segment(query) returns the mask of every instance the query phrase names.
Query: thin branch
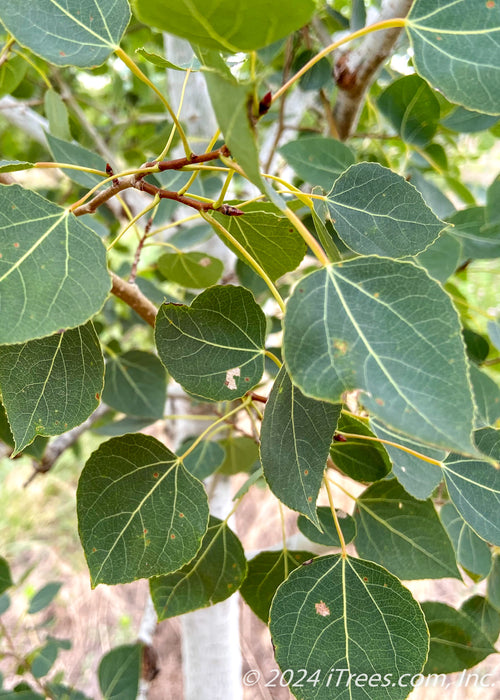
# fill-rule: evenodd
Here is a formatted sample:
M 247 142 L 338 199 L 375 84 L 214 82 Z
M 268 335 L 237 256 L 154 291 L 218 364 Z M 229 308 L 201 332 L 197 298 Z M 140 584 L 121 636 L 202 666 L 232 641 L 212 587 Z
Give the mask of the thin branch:
M 178 159 L 147 163 L 145 167 L 156 165 L 160 171 L 171 170 L 178 170 L 190 165 L 207 162 L 219 158 L 221 154 L 226 157 L 230 157 L 230 152 L 227 146 L 225 144 L 219 148 L 204 154 L 198 155 L 192 154 L 190 158 L 178 158 Z
M 367 35 L 359 47 L 340 56 L 335 65 L 335 75 L 339 90 L 334 109 L 334 118 L 340 139 L 345 141 L 355 128 L 364 100 L 364 95 L 374 81 L 376 72 L 390 54 L 401 32 L 401 27 L 396 27 Z M 382 0 L 381 8 L 376 23 L 397 18 L 404 18 L 408 13 L 412 4 L 412 0 Z
M 157 313 L 157 309 L 153 303 L 144 295 L 136 285 L 127 282 L 111 271 L 112 285 L 111 293 L 118 297 L 133 309 L 142 318 L 151 326 L 154 327 Z

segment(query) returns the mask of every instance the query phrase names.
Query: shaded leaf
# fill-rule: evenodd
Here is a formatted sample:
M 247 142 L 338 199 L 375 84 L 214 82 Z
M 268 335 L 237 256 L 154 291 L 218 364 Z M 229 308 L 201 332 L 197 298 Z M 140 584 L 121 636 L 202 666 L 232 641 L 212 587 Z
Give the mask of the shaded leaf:
M 497 552 L 493 557 L 492 566 L 488 578 L 487 583 L 486 596 L 489 603 L 500 613 L 500 556 Z
M 47 139 L 49 147 L 55 162 L 71 164 L 97 170 L 106 173 L 106 162 L 101 156 L 78 144 L 66 141 L 51 134 L 47 134 Z M 102 182 L 105 175 L 100 175 L 93 173 L 66 168 L 62 170 L 71 180 L 84 187 L 89 189 Z
M 340 402 L 344 390 L 363 389 L 360 400 L 367 410 L 386 424 L 400 432 L 433 446 L 475 453 L 470 437 L 473 415 L 473 407 L 467 375 L 467 365 L 458 315 L 444 290 L 422 270 L 410 263 L 368 256 L 329 266 L 308 275 L 299 282 L 288 302 L 284 325 L 284 357 L 294 383 L 308 396 L 333 402 Z
M 314 522 L 319 525 L 316 510 L 316 501 L 323 477 L 331 441 L 340 413 L 340 405 L 336 406 L 304 396 L 300 390 L 292 384 L 286 368 L 282 366 L 267 402 L 261 429 L 261 439 L 260 454 L 265 478 L 274 494 L 291 509 L 301 512 Z
M 486 427 L 474 432 L 474 441 L 480 452 L 497 461 L 500 462 L 500 430 L 496 430 L 492 428 Z
M 204 288 L 214 285 L 222 275 L 224 268 L 222 261 L 218 259 L 201 252 L 185 252 L 180 251 L 173 253 L 162 254 L 158 260 L 158 268 L 161 274 L 169 281 L 174 282 L 184 287 L 193 288 Z
M 242 545 L 237 537 L 223 520 L 210 516 L 208 529 L 203 539 L 201 547 L 195 558 L 181 569 L 169 575 L 151 578 L 150 583 L 150 591 L 159 621 L 202 608 L 208 607 L 228 598 L 239 588 L 246 575 L 247 565 Z
M 231 400 L 242 396 L 260 381 L 264 367 L 265 316 L 249 291 L 243 288 L 229 285 L 209 288 L 196 297 L 190 306 L 165 303 L 159 309 L 155 329 L 155 339 L 160 358 L 173 378 L 192 394 L 213 400 Z
M 127 414 L 159 419 L 163 416 L 166 397 L 167 377 L 164 367 L 156 355 L 148 352 L 137 350 L 133 350 L 119 355 L 115 355 L 107 362 L 103 395 L 103 401 L 116 410 Z
M 0 346 L 0 384 L 3 401 L 15 442 L 14 455 L 18 454 L 39 435 L 59 435 L 80 424 L 90 416 L 99 404 L 103 385 L 104 363 L 98 337 L 91 321 L 85 325 L 36 340 L 32 340 L 21 344 Z
M 330 508 L 323 506 L 317 507 L 317 516 L 321 527 L 321 531 L 308 519 L 304 515 L 299 515 L 297 522 L 298 528 L 302 534 L 313 542 L 326 546 L 340 547 L 341 545 Z M 352 541 L 356 536 L 356 525 L 354 519 L 349 515 L 342 511 L 337 509 L 336 512 L 340 527 L 346 544 Z
M 50 693 L 53 700 L 92 700 L 89 698 L 80 691 L 62 684 L 58 683 L 49 683 L 45 685 L 47 689 Z
M 246 436 L 236 436 L 232 435 L 218 442 L 223 449 L 225 454 L 224 459 L 218 470 L 221 474 L 230 475 L 242 472 L 249 472 L 259 459 L 259 451 L 258 446 L 255 440 Z
M 500 22 L 500 6 L 494 2 L 478 2 L 474 0 L 436 0 L 417 0 L 413 4 L 407 19 L 406 27 L 414 50 L 414 65 L 419 74 L 443 92 L 447 99 L 471 109 L 490 114 L 500 114 L 500 44 L 497 39 Z
M 42 678 L 48 674 L 56 660 L 60 649 L 67 649 L 71 648 L 71 643 L 67 640 L 60 640 L 55 638 L 49 637 L 44 646 L 37 649 L 30 655 L 30 671 L 35 678 Z
M 242 216 L 234 217 L 228 217 L 216 212 L 213 215 L 261 266 L 273 281 L 287 272 L 296 269 L 302 260 L 306 252 L 306 246 L 302 238 L 286 217 L 282 216 L 274 205 L 266 203 L 256 203 L 244 207 Z M 221 236 L 224 243 L 244 262 L 247 262 L 240 252 L 225 239 Z M 214 227 L 217 234 L 218 229 Z
M 475 532 L 483 539 L 495 545 L 500 545 L 500 471 L 488 462 L 465 458 L 455 454 L 450 454 L 442 464 L 443 471 L 449 496 L 462 517 Z
M 476 406 L 476 427 L 481 427 L 493 425 L 500 416 L 500 388 L 496 382 L 487 374 L 479 369 L 475 365 L 471 365 L 470 370 L 470 374 Z
M 460 241 L 452 236 L 447 231 L 441 233 L 434 243 L 433 243 L 424 251 L 414 258 L 415 262 L 425 268 L 428 272 L 430 276 L 444 284 L 447 280 L 456 270 L 462 257 L 462 247 Z
M 44 99 L 44 108 L 46 116 L 49 121 L 49 129 L 51 134 L 61 139 L 71 140 L 71 134 L 69 124 L 69 117 L 67 108 L 65 103 L 61 96 L 55 91 L 50 89 L 45 92 Z
M 456 565 L 455 556 L 450 540 L 435 510 L 431 500 L 420 501 L 407 494 L 397 480 L 393 479 L 378 482 L 366 489 L 357 500 L 354 515 L 357 527 L 356 550 L 360 556 L 377 562 L 400 578 L 407 580 L 450 577 L 460 579 L 461 577 Z
M 26 161 L 10 160 L 0 160 L 0 173 L 11 172 L 22 170 L 30 169 L 34 167 L 34 163 Z
M 77 493 L 77 510 L 80 536 L 89 568 L 92 584 L 128 582 L 136 579 L 169 573 L 180 568 L 196 555 L 206 530 L 208 515 L 207 495 L 201 483 L 188 472 L 175 455 L 153 437 L 140 434 L 131 434 L 104 442 L 89 458 L 80 477 Z
M 11 448 L 14 448 L 14 439 L 7 417 L 4 406 L 0 402 L 0 440 Z M 37 436 L 33 442 L 25 449 L 24 454 L 31 456 L 37 460 L 41 460 L 48 442 L 48 438 L 40 436 Z
M 419 146 L 424 146 L 429 143 L 435 134 L 440 116 L 440 106 L 437 98 L 427 82 L 414 73 L 395 80 L 382 92 L 377 101 L 380 110 L 405 142 Z
M 311 0 L 291 0 L 285 5 L 278 3 L 271 4 L 265 0 L 255 0 L 251 3 L 241 0 L 190 0 L 181 4 L 173 0 L 162 0 L 162 4 L 153 4 L 144 0 L 133 0 L 134 12 L 142 22 L 182 37 L 195 44 L 231 53 L 254 50 L 270 44 L 302 27 L 310 20 L 315 10 L 315 3 Z
M 315 559 L 312 563 L 294 571 L 276 592 L 270 612 L 270 629 L 275 649 L 276 660 L 281 669 L 306 669 L 309 675 L 321 669 L 320 685 L 301 688 L 296 695 L 303 700 L 330 700 L 335 695 L 348 697 L 352 700 L 365 700 L 367 696 L 366 676 L 373 668 L 382 678 L 387 674 L 396 679 L 404 673 L 411 675 L 419 673 L 426 659 L 428 646 L 428 632 L 420 606 L 396 577 L 372 562 L 332 555 Z M 370 687 L 369 696 L 372 700 L 403 700 L 409 691 L 395 683 L 386 687 Z M 365 685 L 347 681 L 348 674 L 365 674 Z M 336 671 L 331 678 L 333 689 L 328 682 L 329 673 L 333 666 Z M 338 672 L 345 668 L 343 678 Z
M 466 346 L 466 350 L 469 357 L 475 364 L 481 364 L 487 357 L 489 353 L 489 344 L 486 337 L 467 328 L 464 328 L 463 333 Z
M 486 218 L 486 208 L 477 206 L 473 206 L 460 210 L 448 218 L 448 221 L 453 224 L 453 228 L 448 231 L 454 237 L 461 243 L 463 259 L 490 259 L 500 256 L 500 227 L 497 223 L 491 226 Z
M 11 93 L 20 85 L 24 78 L 29 64 L 20 56 L 10 55 L 7 60 L 4 61 L 0 67 L 0 98 Z
M 434 490 L 443 479 L 443 474 L 440 466 L 427 461 L 393 445 L 383 444 L 391 460 L 393 473 L 406 491 L 417 499 L 424 500 L 430 497 Z M 402 446 L 432 459 L 440 461 L 444 459 L 446 455 L 445 451 L 434 449 L 410 439 L 390 430 L 375 420 L 371 420 L 370 425 L 375 434 L 380 438 Z
M 500 613 L 489 603 L 487 599 L 477 594 L 463 602 L 460 611 L 468 616 L 485 635 L 493 645 L 496 641 L 500 633 Z
M 452 542 L 456 553 L 457 561 L 476 581 L 486 577 L 490 571 L 492 559 L 490 550 L 486 542 L 478 537 L 462 518 L 452 503 L 447 503 L 440 509 L 440 517 L 445 527 Z
M 262 552 L 248 562 L 248 573 L 240 589 L 240 594 L 252 610 L 264 623 L 268 625 L 271 604 L 277 589 L 288 576 L 290 572 L 313 559 L 315 555 L 310 552 L 302 551 L 281 550 Z
M 335 182 L 327 197 L 329 214 L 339 236 L 349 248 L 363 255 L 375 254 L 395 258 L 415 255 L 428 247 L 437 237 L 446 224 L 436 217 L 426 204 L 422 196 L 414 186 L 396 173 L 376 163 L 360 163 L 350 167 Z
M 8 309 L 10 322 L 2 324 L 0 330 L 0 344 L 18 343 L 52 334 L 63 328 L 73 328 L 84 323 L 101 309 L 111 287 L 106 261 L 106 251 L 99 237 L 67 211 L 33 192 L 16 185 L 1 185 L 0 190 L 0 298 L 2 308 Z
M 0 595 L 4 593 L 9 587 L 13 585 L 9 566 L 7 560 L 3 557 L 0 556 Z
M 298 176 L 310 184 L 321 186 L 325 191 L 329 191 L 333 183 L 342 172 L 355 162 L 355 154 L 350 148 L 340 141 L 332 138 L 316 137 L 307 137 L 286 143 L 278 151 L 292 168 Z
M 28 614 L 34 614 L 46 608 L 53 600 L 59 591 L 62 585 L 62 582 L 51 582 L 43 586 L 32 598 L 28 610 Z
M 118 646 L 112 649 L 101 660 L 98 670 L 99 685 L 103 696 L 103 700 L 135 700 L 138 690 L 141 670 L 142 652 L 142 643 Z
M 462 107 L 458 107 L 442 120 L 442 125 L 450 130 L 462 133 L 474 133 L 488 129 L 496 124 L 498 120 L 498 116 L 493 116 L 479 112 L 468 110 Z
M 424 674 L 435 673 L 450 673 L 472 667 L 495 651 L 488 639 L 467 615 L 443 603 L 435 602 L 427 602 L 422 604 L 430 635 L 430 646 L 428 659 L 423 671 Z
M 84 3 L 79 0 L 67 0 L 63 5 L 55 0 L 31 0 L 29 13 L 24 5 L 10 0 L 0 0 L 0 19 L 7 31 L 13 35 L 18 43 L 29 48 L 33 53 L 58 66 L 67 66 L 92 67 L 102 64 L 113 50 L 118 46 L 130 19 L 128 0 L 88 0 Z
M 178 71 L 185 71 L 189 70 L 192 72 L 196 72 L 201 67 L 199 62 L 194 55 L 190 62 L 182 65 L 177 65 L 169 61 L 162 56 L 148 51 L 143 48 L 137 48 L 136 52 L 152 64 L 166 69 L 170 69 Z
M 349 437 L 344 441 L 334 441 L 330 448 L 330 454 L 336 466 L 342 471 L 353 479 L 365 483 L 373 482 L 383 478 L 391 471 L 391 463 L 386 450 L 382 444 L 377 442 Z M 374 438 L 374 435 L 368 426 L 367 422 L 342 412 L 337 427 L 337 431 L 353 434 L 357 434 Z
M 224 447 L 219 443 L 209 440 L 202 440 L 197 445 L 192 452 L 183 459 L 183 463 L 186 468 L 192 475 L 201 480 L 205 479 L 216 471 L 222 464 L 225 458 L 226 453 Z M 183 454 L 192 444 L 198 438 L 190 438 L 182 443 L 178 449 L 179 454 Z

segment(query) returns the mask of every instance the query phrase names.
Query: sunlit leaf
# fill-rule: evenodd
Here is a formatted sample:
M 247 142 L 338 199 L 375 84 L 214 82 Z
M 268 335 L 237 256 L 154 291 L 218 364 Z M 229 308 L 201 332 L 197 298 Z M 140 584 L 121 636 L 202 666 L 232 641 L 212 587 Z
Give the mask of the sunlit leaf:
M 73 328 L 84 323 L 100 310 L 109 292 L 111 284 L 107 269 L 105 248 L 97 235 L 65 210 L 33 192 L 16 185 L 1 185 L 0 191 L 0 300 L 2 309 L 8 310 L 8 320 L 0 325 L 0 344 L 18 343 L 52 334 L 64 328 Z

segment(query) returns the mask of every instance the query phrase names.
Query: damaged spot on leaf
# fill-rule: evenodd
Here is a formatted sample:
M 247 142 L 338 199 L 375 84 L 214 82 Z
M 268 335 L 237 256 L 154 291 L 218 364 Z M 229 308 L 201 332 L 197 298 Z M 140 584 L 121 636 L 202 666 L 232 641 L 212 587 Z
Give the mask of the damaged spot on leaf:
M 226 373 L 225 385 L 231 390 L 236 390 L 237 388 L 236 382 L 234 378 L 240 376 L 241 372 L 240 368 L 238 367 L 228 370 Z
M 330 610 L 326 604 L 322 601 L 319 601 L 321 602 L 315 604 L 316 613 L 321 616 L 326 617 L 330 615 Z

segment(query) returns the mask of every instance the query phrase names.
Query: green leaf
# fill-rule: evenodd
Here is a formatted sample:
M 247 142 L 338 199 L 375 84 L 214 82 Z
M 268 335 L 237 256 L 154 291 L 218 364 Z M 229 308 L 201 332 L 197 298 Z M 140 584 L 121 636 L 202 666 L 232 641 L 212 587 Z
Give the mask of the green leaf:
M 393 445 L 383 444 L 391 460 L 393 473 L 406 491 L 419 500 L 425 500 L 430 497 L 434 490 L 443 479 L 443 474 L 440 466 L 427 461 Z M 446 452 L 431 448 L 416 441 L 405 438 L 383 426 L 375 420 L 370 420 L 370 426 L 377 437 L 397 444 L 419 453 L 434 460 L 442 461 L 446 457 Z
M 69 124 L 69 117 L 65 102 L 58 93 L 51 89 L 45 91 L 44 100 L 44 105 L 45 113 L 49 122 L 49 128 L 52 135 L 65 140 L 71 140 L 71 134 Z
M 0 385 L 3 401 L 15 442 L 14 457 L 39 435 L 49 436 L 62 434 L 86 420 L 99 405 L 103 385 L 104 363 L 98 337 L 91 321 L 85 325 L 36 340 L 32 340 L 21 344 L 0 346 Z
M 493 556 L 492 566 L 487 581 L 487 591 L 486 596 L 489 603 L 500 613 L 500 556 L 498 553 Z
M 123 645 L 114 648 L 103 657 L 99 665 L 98 672 L 99 684 L 104 700 L 135 700 L 138 690 L 141 673 L 142 653 L 142 644 L 137 643 L 130 645 Z
M 460 611 L 468 616 L 485 635 L 493 645 L 496 641 L 500 633 L 500 613 L 489 603 L 487 599 L 477 594 L 463 602 Z
M 200 66 L 200 62 L 194 56 L 190 62 L 182 65 L 177 65 L 169 61 L 162 56 L 152 52 L 150 52 L 143 48 L 136 49 L 136 53 L 140 55 L 149 62 L 164 69 L 170 69 L 178 71 L 186 71 L 195 72 L 199 70 Z
M 335 465 L 342 471 L 353 479 L 365 483 L 377 481 L 387 475 L 391 470 L 391 463 L 386 450 L 382 444 L 377 442 L 349 437 L 344 441 L 334 441 L 330 448 L 330 454 Z M 342 413 L 337 427 L 338 431 L 370 437 L 375 437 L 365 421 L 346 414 Z
M 450 130 L 462 133 L 474 133 L 488 129 L 493 126 L 498 122 L 498 117 L 489 115 L 479 112 L 468 110 L 462 107 L 458 107 L 442 121 L 442 125 Z
M 219 126 L 232 155 L 243 169 L 250 180 L 254 184 L 262 191 L 267 191 L 260 174 L 260 168 L 253 122 L 250 117 L 249 108 L 253 101 L 254 87 L 250 84 L 238 83 L 229 70 L 226 64 L 217 51 L 197 49 L 198 57 L 205 69 L 204 75 L 212 106 Z M 152 7 L 149 1 L 147 7 Z
M 0 173 L 11 172 L 30 169 L 34 167 L 34 163 L 26 161 L 10 160 L 0 160 Z
M 9 595 L 6 593 L 4 593 L 0 595 L 0 615 L 2 615 L 9 609 L 11 601 Z
M 0 98 L 11 93 L 20 85 L 24 78 L 29 64 L 20 56 L 13 55 L 8 57 L 8 58 L 0 67 Z
M 420 672 L 427 656 L 428 634 L 421 608 L 396 577 L 372 562 L 332 555 L 315 559 L 312 563 L 294 571 L 276 592 L 270 612 L 270 629 L 275 649 L 276 660 L 281 669 L 306 669 L 308 676 L 320 670 L 320 685 L 306 685 L 295 693 L 302 700 L 330 700 L 335 697 L 357 700 L 404 700 L 409 690 L 398 686 L 397 680 L 404 673 L 412 675 Z M 378 684 L 367 686 L 371 670 L 380 679 Z M 395 680 L 393 684 L 382 686 L 382 680 L 387 675 Z M 356 675 L 348 683 L 349 673 Z
M 47 134 L 47 139 L 49 147 L 55 162 L 71 164 L 98 170 L 104 173 L 106 172 L 106 161 L 100 156 L 76 143 L 66 141 L 51 134 Z M 84 187 L 89 189 L 103 181 L 103 176 L 92 173 L 67 168 L 62 170 L 71 180 Z
M 446 231 L 441 233 L 434 243 L 421 253 L 414 259 L 417 264 L 425 268 L 431 277 L 444 284 L 457 268 L 462 258 L 462 247 L 460 241 L 455 238 Z
M 3 323 L 0 330 L 0 344 L 18 343 L 52 334 L 63 328 L 73 328 L 85 323 L 100 310 L 112 285 L 107 269 L 105 247 L 97 235 L 67 211 L 33 192 L 16 185 L 2 186 L 0 188 L 0 298 L 2 308 L 8 310 L 8 322 Z
M 464 328 L 463 332 L 464 340 L 468 357 L 476 364 L 481 364 L 487 358 L 490 349 L 488 341 L 486 337 L 467 328 Z
M 280 3 L 270 3 L 266 0 L 253 0 L 252 4 L 243 0 L 190 0 L 180 3 L 175 0 L 164 0 L 159 4 L 149 2 L 145 0 L 133 0 L 134 12 L 142 22 L 182 37 L 193 43 L 213 49 L 234 53 L 241 51 L 251 51 L 273 43 L 299 29 L 309 22 L 316 8 L 314 0 L 290 0 L 284 5 Z
M 131 17 L 127 0 L 68 0 L 61 4 L 55 0 L 32 0 L 28 14 L 22 3 L 0 0 L 0 20 L 9 33 L 13 35 L 18 43 L 29 48 L 33 53 L 58 66 L 67 66 L 92 67 L 102 64 L 113 50 L 117 48 Z
M 467 376 L 467 365 L 458 314 L 444 290 L 422 270 L 411 263 L 368 257 L 329 266 L 312 273 L 299 282 L 288 302 L 284 325 L 284 356 L 294 383 L 308 396 L 338 403 L 345 390 L 362 389 L 361 402 L 368 411 L 395 430 L 433 446 L 460 450 L 473 455 L 476 451 L 470 439 L 473 417 L 473 404 Z
M 327 197 L 327 203 L 330 217 L 339 236 L 349 248 L 363 255 L 375 254 L 395 258 L 416 255 L 433 243 L 446 224 L 436 217 L 425 203 L 423 197 L 414 186 L 399 175 L 377 163 L 360 163 L 350 167 L 335 182 Z
M 306 551 L 281 550 L 262 552 L 248 562 L 248 573 L 240 589 L 240 594 L 255 614 L 267 625 L 269 620 L 269 612 L 273 598 L 277 589 L 286 579 L 291 571 L 311 561 L 315 555 Z
M 223 464 L 226 454 L 224 447 L 219 443 L 209 440 L 201 440 L 191 453 L 183 459 L 183 463 L 187 470 L 194 476 L 200 480 L 205 479 L 216 471 Z M 179 454 L 183 454 L 193 443 L 198 438 L 190 438 L 182 443 L 178 449 Z
M 13 585 L 9 566 L 7 560 L 3 557 L 0 556 L 0 595 L 4 593 L 7 589 Z
M 366 489 L 357 500 L 354 516 L 357 525 L 356 550 L 362 558 L 369 558 L 385 567 L 398 577 L 407 580 L 430 578 L 461 578 L 456 564 L 454 551 L 449 538 L 435 510 L 431 500 L 421 501 L 409 496 L 396 479 L 379 481 Z
M 430 635 L 430 644 L 429 655 L 423 673 L 450 673 L 473 667 L 485 658 L 495 650 L 487 638 L 467 615 L 443 603 L 435 602 L 427 602 L 422 604 Z
M 231 475 L 242 472 L 249 472 L 259 458 L 259 451 L 258 446 L 254 439 L 246 436 L 236 436 L 232 435 L 220 441 L 220 445 L 223 449 L 225 453 L 224 460 L 218 470 L 221 474 Z
M 50 605 L 62 586 L 62 582 L 50 582 L 41 588 L 32 598 L 28 610 L 28 614 L 34 614 L 44 609 L 49 605 Z
M 0 440 L 13 449 L 15 444 L 14 439 L 3 404 L 0 401 Z M 41 461 L 49 438 L 37 436 L 33 442 L 28 446 L 24 452 L 24 454 L 31 456 L 36 460 Z
M 377 102 L 380 110 L 405 142 L 419 146 L 424 146 L 430 142 L 435 134 L 440 116 L 440 105 L 435 93 L 423 79 L 414 74 L 402 77 L 392 82 L 380 95 Z
M 133 350 L 122 354 L 113 356 L 107 363 L 103 396 L 103 401 L 116 410 L 126 414 L 157 419 L 163 416 L 166 397 L 167 379 L 165 370 L 161 362 L 155 354 L 138 350 Z
M 500 430 L 496 430 L 492 428 L 486 427 L 474 432 L 474 441 L 480 452 L 500 463 Z
M 273 281 L 284 274 L 297 268 L 306 253 L 306 245 L 301 237 L 285 216 L 279 216 L 279 212 L 274 205 L 267 203 L 256 203 L 244 207 L 244 215 L 236 217 L 228 217 L 218 213 L 212 214 L 261 266 Z M 218 228 L 213 227 L 223 241 L 243 262 L 247 262 L 240 252 L 219 234 Z
M 498 349 L 500 349 L 500 323 L 493 321 L 488 321 L 488 333 L 491 341 L 494 346 Z
M 476 406 L 477 413 L 476 418 L 476 427 L 481 427 L 494 425 L 498 418 L 500 418 L 500 388 L 496 382 L 487 374 L 478 369 L 475 365 L 471 365 L 470 370 L 470 374 Z
M 302 515 L 298 515 L 297 526 L 301 533 L 313 542 L 326 546 L 340 547 L 341 545 L 330 508 L 323 506 L 317 507 L 317 516 L 321 527 L 321 531 L 308 519 Z M 352 541 L 356 536 L 356 525 L 354 519 L 349 515 L 342 511 L 337 509 L 336 512 L 339 524 L 346 544 Z
M 77 493 L 77 510 L 80 536 L 89 568 L 93 588 L 100 583 L 121 583 L 174 572 L 196 556 L 207 527 L 208 513 L 207 495 L 201 483 L 188 472 L 176 456 L 154 438 L 138 433 L 112 439 L 102 444 L 89 458 L 80 477 Z
M 278 151 L 292 168 L 299 177 L 312 185 L 321 186 L 325 191 L 329 191 L 333 183 L 341 173 L 355 163 L 355 153 L 343 143 L 333 138 L 315 137 L 307 137 L 286 143 Z
M 55 638 L 49 637 L 44 646 L 37 649 L 30 655 L 30 671 L 35 678 L 41 678 L 47 675 L 56 661 L 60 649 L 67 649 L 71 648 L 71 643 L 67 640 L 60 640 Z
M 486 217 L 486 209 L 482 207 L 473 206 L 460 210 L 447 219 L 454 227 L 448 232 L 461 243 L 462 249 L 463 259 L 488 259 L 495 258 L 500 256 L 500 227 L 497 223 L 489 226 Z
M 195 610 L 213 605 L 228 598 L 239 588 L 246 575 L 247 565 L 242 545 L 237 537 L 228 526 L 226 522 L 211 516 L 207 532 L 203 539 L 201 548 L 194 559 L 180 570 L 168 575 L 152 578 L 150 582 L 151 596 L 160 621 Z
M 446 98 L 467 108 L 489 114 L 500 114 L 500 47 L 497 36 L 500 26 L 500 6 L 494 2 L 478 2 L 474 0 L 417 0 L 413 4 L 407 19 L 406 26 L 414 52 L 414 65 L 419 74 L 444 93 Z
M 476 581 L 486 577 L 491 569 L 492 558 L 490 549 L 484 540 L 480 539 L 470 527 L 464 521 L 452 503 L 447 503 L 440 509 L 440 517 L 452 542 L 456 553 L 457 561 L 471 576 Z
M 47 683 L 46 686 L 47 690 L 50 692 L 52 700 L 92 700 L 89 698 L 80 691 L 62 684 L 58 683 Z
M 186 252 L 179 251 L 174 253 L 168 253 L 161 255 L 158 261 L 158 268 L 160 272 L 168 281 L 176 283 L 184 287 L 199 289 L 214 285 L 220 278 L 223 272 L 224 268 L 222 261 L 218 259 L 201 252 Z
M 452 453 L 447 457 L 442 466 L 449 496 L 462 517 L 475 532 L 483 539 L 495 545 L 500 545 L 500 523 L 498 517 L 500 502 L 500 471 L 488 462 L 464 458 Z
M 264 367 L 265 316 L 249 291 L 243 288 L 228 285 L 211 287 L 195 298 L 190 306 L 166 303 L 161 306 L 158 312 L 155 329 L 156 344 L 160 358 L 172 377 L 182 385 L 185 390 L 203 398 L 219 401 L 239 398 L 254 387 L 261 379 Z
M 340 413 L 340 407 L 306 397 L 292 383 L 285 367 L 283 365 L 274 383 L 265 410 L 261 430 L 261 440 L 260 453 L 265 478 L 274 494 L 288 507 L 305 515 L 313 522 L 319 525 L 316 509 L 316 501 L 323 477 L 330 446 Z

